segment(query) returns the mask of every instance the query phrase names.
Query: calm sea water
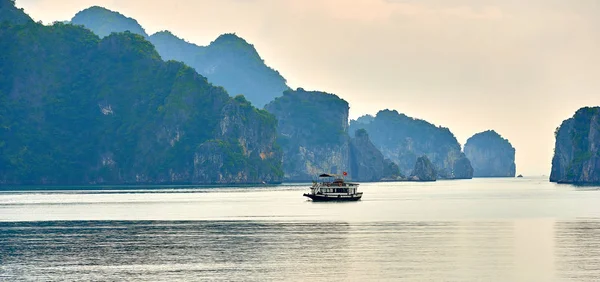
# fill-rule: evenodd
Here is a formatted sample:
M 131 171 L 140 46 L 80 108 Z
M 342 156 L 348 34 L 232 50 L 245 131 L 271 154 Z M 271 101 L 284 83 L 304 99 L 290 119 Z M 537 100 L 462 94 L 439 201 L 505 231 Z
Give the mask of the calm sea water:
M 600 190 L 595 187 L 576 187 L 549 183 L 543 178 L 481 179 L 427 183 L 362 183 L 363 201 L 348 203 L 312 203 L 301 196 L 307 189 L 307 185 L 243 188 L 149 187 L 95 187 L 93 191 L 70 187 L 41 188 L 29 187 L 27 191 L 16 192 L 4 187 L 0 191 L 0 280 L 71 281 L 356 281 L 423 281 L 525 281 L 600 280 Z

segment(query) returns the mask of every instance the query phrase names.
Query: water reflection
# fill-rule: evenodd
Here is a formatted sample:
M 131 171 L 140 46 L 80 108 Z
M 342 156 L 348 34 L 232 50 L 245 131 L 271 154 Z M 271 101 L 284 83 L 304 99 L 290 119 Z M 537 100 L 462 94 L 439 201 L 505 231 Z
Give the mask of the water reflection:
M 384 223 L 362 224 L 354 227 L 357 231 L 353 233 L 352 240 L 358 245 L 352 253 L 356 256 L 355 260 L 357 264 L 380 277 L 391 280 L 405 279 L 410 280 L 480 280 L 487 281 L 499 279 L 512 280 L 511 271 L 513 259 L 512 238 L 512 224 L 508 222 L 390 222 Z M 365 280 L 370 277 L 365 275 Z
M 504 281 L 598 280 L 600 276 L 600 221 L 513 220 L 488 222 L 466 221 L 432 222 L 415 221 L 395 222 L 360 222 L 356 223 L 316 221 L 310 222 L 234 221 L 66 221 L 44 222 L 0 222 L 0 280 L 42 280 L 46 281 L 99 280 L 200 280 L 251 281 L 395 281 L 399 280 Z
M 600 221 L 596 220 L 580 220 L 576 221 L 557 222 L 555 229 L 556 251 L 558 267 L 561 278 L 572 280 L 587 281 L 600 281 Z
M 342 270 L 338 271 L 338 262 L 347 260 L 347 233 L 350 227 L 345 223 L 266 223 L 247 221 L 162 222 L 158 221 L 80 221 L 68 222 L 0 223 L 0 279 L 51 280 L 126 280 L 130 279 L 153 280 L 211 280 L 281 280 L 296 279 L 299 272 L 305 277 L 318 277 L 328 265 L 332 267 L 331 275 L 346 273 Z M 316 265 L 322 265 L 317 272 L 312 268 Z

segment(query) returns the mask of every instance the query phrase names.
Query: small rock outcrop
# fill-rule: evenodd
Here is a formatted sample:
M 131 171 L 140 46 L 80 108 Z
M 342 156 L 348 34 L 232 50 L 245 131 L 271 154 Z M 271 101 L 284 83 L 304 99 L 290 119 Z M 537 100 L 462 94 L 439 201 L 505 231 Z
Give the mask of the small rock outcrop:
M 355 137 L 351 139 L 350 148 L 350 164 L 352 180 L 357 181 L 365 181 L 370 182 L 374 181 L 398 179 L 402 177 L 400 172 L 398 166 L 388 159 L 385 159 L 383 155 L 371 142 L 365 129 L 360 129 L 355 132 Z
M 438 178 L 447 179 L 465 179 L 472 178 L 473 170 L 469 161 L 461 150 L 461 147 L 456 138 L 448 128 L 436 126 L 426 121 L 409 117 L 394 110 L 381 110 L 375 117 L 367 115 L 350 122 L 350 132 L 363 128 L 367 131 L 374 145 L 388 158 L 398 165 L 402 174 L 407 175 L 411 172 L 418 157 L 424 155 L 433 163 Z
M 449 178 L 452 179 L 471 179 L 473 178 L 474 170 L 471 164 L 471 160 L 467 158 L 464 153 L 460 153 L 454 160 L 452 164 L 452 170 Z
M 573 117 L 564 121 L 560 126 L 555 133 L 556 139 L 550 179 L 551 182 L 580 184 L 600 184 L 600 107 L 586 107 L 578 110 Z
M 473 168 L 473 177 L 515 177 L 516 172 L 515 157 L 515 149 L 509 141 L 493 130 L 488 130 L 474 135 L 468 139 L 464 147 L 464 153 L 470 161 Z
M 436 181 L 437 177 L 436 172 L 434 166 L 430 160 L 426 156 L 422 156 L 417 159 L 413 171 L 410 176 L 408 180 L 417 181 Z
M 380 179 L 383 181 L 393 181 L 400 180 L 404 179 L 404 175 L 400 172 L 399 166 L 389 159 L 384 159 L 384 173 L 383 171 L 384 178 Z

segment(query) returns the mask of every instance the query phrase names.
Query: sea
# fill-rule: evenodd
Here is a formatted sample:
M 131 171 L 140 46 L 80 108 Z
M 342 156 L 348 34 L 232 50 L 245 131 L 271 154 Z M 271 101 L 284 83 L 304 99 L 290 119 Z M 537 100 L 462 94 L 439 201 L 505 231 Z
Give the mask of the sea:
M 410 182 L 361 183 L 359 190 L 365 192 L 362 200 L 355 202 L 313 202 L 302 196 L 310 184 L 261 185 L 253 187 L 160 186 L 0 187 L 0 281 L 419 281 L 600 281 L 600 188 L 553 184 L 545 177 L 519 178 L 486 178 L 418 183 Z

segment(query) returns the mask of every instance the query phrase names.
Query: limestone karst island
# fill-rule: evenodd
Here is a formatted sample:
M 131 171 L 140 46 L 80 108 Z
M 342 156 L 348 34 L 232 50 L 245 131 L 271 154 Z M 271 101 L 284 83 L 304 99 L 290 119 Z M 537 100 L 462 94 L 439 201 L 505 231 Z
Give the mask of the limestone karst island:
M 79 12 L 68 22 L 58 22 L 48 25 L 35 22 L 11 0 L 0 0 L 0 71 L 0 184 L 218 184 L 302 182 L 311 180 L 321 172 L 340 173 L 347 170 L 349 180 L 366 182 L 385 181 L 434 181 L 440 179 L 470 179 L 474 177 L 516 177 L 515 155 L 519 151 L 493 129 L 475 134 L 462 146 L 449 128 L 406 115 L 395 109 L 383 109 L 375 114 L 349 120 L 349 103 L 338 94 L 289 88 L 282 74 L 266 65 L 253 45 L 233 33 L 222 34 L 205 47 L 192 44 L 166 30 L 149 35 L 136 20 L 111 10 L 95 6 Z M 557 128 L 550 182 L 582 184 L 600 183 L 600 115 L 598 107 L 583 107 Z

